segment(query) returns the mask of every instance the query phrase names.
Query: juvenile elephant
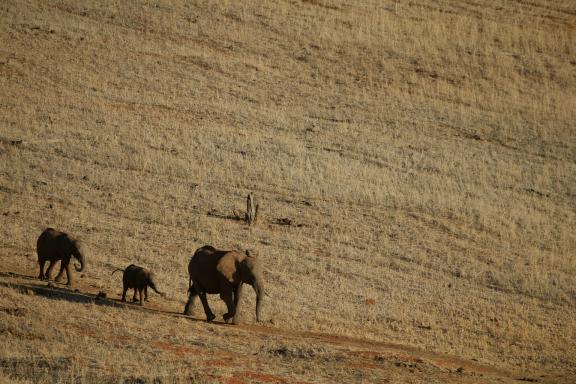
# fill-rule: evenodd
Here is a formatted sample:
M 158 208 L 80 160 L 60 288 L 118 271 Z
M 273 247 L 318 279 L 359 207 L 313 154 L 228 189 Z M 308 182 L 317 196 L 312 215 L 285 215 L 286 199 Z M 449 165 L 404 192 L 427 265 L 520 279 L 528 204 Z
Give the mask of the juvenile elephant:
M 80 242 L 67 234 L 56 230 L 52 228 L 47 228 L 42 232 L 37 241 L 37 247 L 38 261 L 40 269 L 39 280 L 49 279 L 50 274 L 57 261 L 61 259 L 60 271 L 56 277 L 55 281 L 60 281 L 64 271 L 66 271 L 67 281 L 67 285 L 72 285 L 72 276 L 69 265 L 71 257 L 75 257 L 79 262 L 80 266 L 75 265 L 76 271 L 80 272 L 84 270 L 85 262 L 85 258 L 81 250 Z M 43 272 L 46 261 L 50 262 L 46 273 Z
M 247 283 L 253 287 L 256 293 L 256 319 L 260 322 L 262 301 L 264 296 L 264 281 L 261 266 L 257 259 L 247 253 L 242 253 L 234 251 L 227 251 L 217 250 L 211 246 L 205 246 L 196 250 L 188 265 L 189 279 L 189 297 L 184 310 L 184 315 L 190 315 L 196 296 L 200 296 L 208 322 L 212 321 L 215 317 L 208 304 L 206 294 L 220 294 L 220 298 L 226 303 L 228 312 L 223 317 L 227 323 L 231 318 L 236 324 L 236 314 L 241 296 L 243 283 Z
M 165 295 L 157 290 L 154 277 L 154 273 L 142 267 L 131 264 L 125 270 L 117 269 L 112 272 L 112 274 L 118 271 L 123 271 L 123 288 L 122 301 L 126 301 L 126 293 L 129 288 L 134 289 L 133 302 L 137 301 L 137 292 L 139 296 L 140 305 L 143 305 L 142 291 L 144 291 L 144 300 L 148 301 L 148 295 L 147 291 L 148 287 L 152 288 L 157 293 L 163 296 Z

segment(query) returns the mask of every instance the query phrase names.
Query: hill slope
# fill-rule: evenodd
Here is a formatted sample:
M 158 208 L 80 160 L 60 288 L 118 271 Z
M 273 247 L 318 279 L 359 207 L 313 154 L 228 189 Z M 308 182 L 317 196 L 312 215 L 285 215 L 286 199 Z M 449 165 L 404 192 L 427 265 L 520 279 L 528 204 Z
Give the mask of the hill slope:
M 225 249 L 251 249 L 265 263 L 269 296 L 265 306 L 267 328 L 295 332 L 318 332 L 393 343 L 460 357 L 506 371 L 569 377 L 576 374 L 576 233 L 576 54 L 576 10 L 571 1 L 464 2 L 448 0 L 401 3 L 363 0 L 352 5 L 334 0 L 257 2 L 167 2 L 79 4 L 72 1 L 6 1 L 0 7 L 0 198 L 2 213 L 0 264 L 2 271 L 37 276 L 35 240 L 43 228 L 50 225 L 82 237 L 90 266 L 78 285 L 83 292 L 105 291 L 115 299 L 122 288 L 112 269 L 134 263 L 153 268 L 169 297 L 152 301 L 178 313 L 183 309 L 188 285 L 186 265 L 194 249 L 207 243 Z M 192 375 L 200 371 L 194 366 L 170 366 L 164 360 L 127 364 L 135 345 L 85 335 L 106 334 L 119 315 L 131 338 L 144 331 L 147 341 L 171 337 L 184 346 L 197 332 L 207 339 L 203 348 L 218 349 L 225 342 L 210 336 L 214 327 L 184 319 L 133 318 L 121 309 L 52 301 L 3 287 L 0 338 L 11 347 L 0 351 L 4 375 L 37 381 L 18 358 L 66 359 L 67 378 Z M 295 373 L 290 358 L 282 363 L 290 379 L 328 382 L 348 377 L 348 369 L 338 368 L 328 376 L 315 371 Z M 252 191 L 260 204 L 260 222 L 251 228 L 234 219 L 233 211 L 242 211 L 247 193 Z M 254 296 L 249 292 L 242 308 L 246 323 L 253 323 Z M 69 346 L 79 344 L 91 363 L 70 356 Z M 75 319 L 87 322 L 79 331 L 61 329 L 58 323 L 75 324 Z M 39 329 L 44 319 L 58 334 L 46 337 Z M 248 342 L 263 346 L 268 338 L 255 332 Z M 253 371 L 264 373 L 281 363 L 269 361 Z M 225 311 L 216 296 L 210 300 L 219 317 Z M 36 347 L 44 341 L 58 344 L 58 349 Z M 327 368 L 333 356 L 313 363 Z M 369 370 L 356 379 L 371 381 Z M 205 318 L 199 306 L 194 317 Z

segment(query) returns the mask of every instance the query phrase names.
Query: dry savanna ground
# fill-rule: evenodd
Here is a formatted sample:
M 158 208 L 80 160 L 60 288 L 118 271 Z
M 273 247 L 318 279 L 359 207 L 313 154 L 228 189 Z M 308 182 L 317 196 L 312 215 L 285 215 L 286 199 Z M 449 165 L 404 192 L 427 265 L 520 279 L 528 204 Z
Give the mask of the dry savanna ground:
M 434 0 L 144 1 L 4 0 L 0 10 L 0 381 L 15 382 L 408 382 L 412 383 L 571 382 L 576 373 L 576 4 L 571 0 Z M 265 266 L 267 289 L 263 323 L 254 325 L 254 293 L 247 288 L 242 310 L 244 325 L 206 324 L 199 302 L 191 318 L 181 316 L 188 288 L 186 265 L 194 250 L 203 245 L 253 251 Z M 75 290 L 37 280 L 35 240 L 47 225 L 75 234 L 83 241 L 88 265 L 83 275 L 77 272 Z M 145 308 L 118 304 L 122 277 L 109 273 L 132 262 L 155 270 L 164 299 L 153 293 Z M 261 205 L 257 225 L 247 226 L 233 215 L 242 211 L 249 191 Z M 225 306 L 214 296 L 209 299 L 220 321 Z M 97 292 L 106 292 L 108 299 L 94 300 Z

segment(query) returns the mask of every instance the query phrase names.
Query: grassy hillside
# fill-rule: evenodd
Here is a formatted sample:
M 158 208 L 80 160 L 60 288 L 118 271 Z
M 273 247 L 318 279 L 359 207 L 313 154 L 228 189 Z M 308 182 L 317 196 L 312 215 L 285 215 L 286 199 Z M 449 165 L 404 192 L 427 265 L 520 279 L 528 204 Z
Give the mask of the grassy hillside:
M 571 0 L 461 1 L 454 0 L 370 1 L 150 1 L 141 2 L 5 1 L 0 6 L 0 270 L 36 277 L 35 240 L 47 225 L 81 237 L 89 266 L 78 284 L 80 292 L 104 292 L 116 300 L 121 292 L 121 279 L 110 271 L 134 262 L 154 270 L 167 299 L 152 295 L 152 304 L 180 313 L 186 300 L 188 260 L 195 249 L 207 243 L 223 249 L 250 249 L 264 262 L 268 295 L 264 310 L 267 328 L 291 332 L 317 332 L 394 343 L 455 356 L 505 370 L 569 377 L 576 374 L 576 93 L 576 7 Z M 201 344 L 202 348 L 236 354 L 264 348 L 269 336 L 220 327 L 175 317 L 133 316 L 133 311 L 26 295 L 3 284 L 0 297 L 0 344 L 0 370 L 13 379 L 53 382 L 49 375 L 33 376 L 26 359 L 39 359 L 66 373 L 61 381 L 109 377 L 172 376 L 201 378 L 199 365 L 179 364 L 145 349 L 135 354 L 140 365 L 129 360 L 142 339 Z M 376 370 L 328 369 L 338 357 L 320 358 L 309 371 L 293 359 L 269 360 L 265 353 L 251 369 L 308 381 L 375 380 Z M 233 211 L 243 211 L 247 193 L 252 192 L 260 204 L 259 223 L 251 228 L 234 219 Z M 254 294 L 247 289 L 243 310 L 245 323 L 253 323 Z M 209 300 L 220 320 L 225 307 L 215 296 Z M 205 319 L 198 302 L 194 318 Z M 73 344 L 83 354 L 81 359 L 69 350 Z M 226 336 L 242 345 L 231 348 Z M 41 332 L 46 323 L 54 332 Z

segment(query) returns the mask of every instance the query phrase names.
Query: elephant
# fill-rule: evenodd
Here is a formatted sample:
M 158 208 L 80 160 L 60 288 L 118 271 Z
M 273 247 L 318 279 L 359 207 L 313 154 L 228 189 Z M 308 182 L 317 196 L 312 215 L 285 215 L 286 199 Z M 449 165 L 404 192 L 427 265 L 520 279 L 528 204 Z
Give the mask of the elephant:
M 85 267 L 85 259 L 80 242 L 76 239 L 63 232 L 60 232 L 52 228 L 47 228 L 42 232 L 37 241 L 37 247 L 38 261 L 40 269 L 39 280 L 49 279 L 52 270 L 58 260 L 61 260 L 60 271 L 54 280 L 59 281 L 66 270 L 67 281 L 66 285 L 72 285 L 72 276 L 69 265 L 71 257 L 77 258 L 81 266 L 74 265 L 77 272 L 82 272 Z M 50 262 L 46 273 L 43 272 L 46 261 Z
M 145 268 L 131 264 L 123 270 L 118 268 L 111 273 L 113 274 L 118 271 L 123 271 L 123 288 L 122 301 L 126 302 L 126 293 L 129 288 L 133 288 L 134 292 L 133 298 L 133 302 L 137 302 L 137 292 L 139 296 L 140 305 L 143 305 L 142 291 L 144 291 L 144 300 L 148 301 L 148 287 L 152 288 L 157 293 L 164 297 L 165 294 L 157 290 L 153 272 Z
M 256 318 L 259 323 L 261 316 L 261 307 L 265 292 L 263 275 L 261 266 L 257 258 L 253 256 L 247 251 L 243 253 L 235 251 L 228 251 L 218 250 L 211 246 L 207 245 L 196 250 L 188 265 L 189 279 L 189 297 L 184 309 L 184 315 L 190 315 L 193 307 L 196 296 L 200 296 L 208 323 L 212 321 L 215 317 L 208 304 L 206 294 L 220 294 L 220 298 L 226 303 L 227 311 L 223 317 L 227 324 L 231 318 L 233 323 L 237 325 L 236 316 L 242 292 L 242 284 L 246 283 L 252 286 L 256 294 Z

